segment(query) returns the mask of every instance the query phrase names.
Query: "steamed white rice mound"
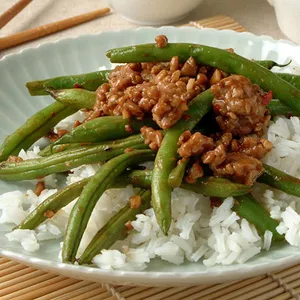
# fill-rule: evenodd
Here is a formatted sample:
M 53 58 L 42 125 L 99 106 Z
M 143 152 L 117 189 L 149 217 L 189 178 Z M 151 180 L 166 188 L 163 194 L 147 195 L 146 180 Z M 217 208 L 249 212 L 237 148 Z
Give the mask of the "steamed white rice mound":
M 172 216 L 173 220 L 167 237 L 162 234 L 156 221 L 153 209 L 148 209 L 142 214 L 137 215 L 136 220 L 132 222 L 133 229 L 125 240 L 116 242 L 111 249 L 102 251 L 93 260 L 95 265 L 103 269 L 128 270 L 144 270 L 151 259 L 156 258 L 178 265 L 186 261 L 195 262 L 202 261 L 205 266 L 209 267 L 217 264 L 226 265 L 237 263 L 244 263 L 262 251 L 268 251 L 271 247 L 272 233 L 267 231 L 260 237 L 255 227 L 231 210 L 234 203 L 233 197 L 227 198 L 219 208 L 211 208 L 209 198 L 183 189 L 177 188 L 172 191 Z M 295 117 L 288 119 L 284 117 L 280 117 L 270 124 L 266 137 L 273 143 L 274 149 L 263 161 L 296 177 L 300 177 L 300 120 Z M 258 184 L 253 194 L 270 212 L 271 217 L 279 221 L 278 232 L 285 235 L 286 241 L 293 246 L 300 247 L 300 209 L 297 198 Z M 47 189 L 43 191 L 38 198 L 31 189 L 24 193 L 17 191 L 9 192 L 0 196 L 0 223 L 19 224 L 38 204 L 57 191 L 55 176 L 51 175 L 45 179 Z M 63 238 L 69 215 L 75 200 L 60 211 L 52 218 L 46 221 L 35 230 L 16 230 L 6 234 L 9 241 L 18 241 L 26 251 L 36 251 L 40 249 L 40 241 Z M 95 208 L 81 243 L 78 255 L 80 255 L 97 231 L 118 211 L 126 204 L 130 196 L 134 194 L 133 186 L 129 186 L 123 189 L 111 189 L 105 192 L 99 200 Z M 100 164 L 82 166 L 73 170 L 66 180 L 67 185 L 92 175 L 100 168 Z M 33 147 L 31 151 L 21 151 L 20 156 L 24 159 L 28 159 L 38 157 L 39 148 Z M 74 121 L 82 116 L 77 113 L 63 121 L 58 127 L 67 129 Z M 151 168 L 152 163 L 146 163 L 147 167 Z

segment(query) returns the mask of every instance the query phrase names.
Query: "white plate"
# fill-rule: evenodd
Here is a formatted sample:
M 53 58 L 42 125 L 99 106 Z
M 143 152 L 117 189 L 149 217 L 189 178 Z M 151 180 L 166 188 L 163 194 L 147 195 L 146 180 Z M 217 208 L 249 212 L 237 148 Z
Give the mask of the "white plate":
M 19 126 L 31 115 L 51 101 L 50 97 L 29 97 L 24 85 L 27 81 L 63 75 L 94 71 L 102 67 L 110 68 L 111 64 L 105 56 L 105 51 L 110 48 L 154 41 L 154 37 L 159 34 L 166 34 L 171 42 L 186 42 L 199 43 L 224 48 L 234 48 L 237 53 L 252 59 L 272 59 L 282 63 L 292 59 L 294 65 L 300 65 L 300 47 L 286 41 L 275 41 L 271 38 L 266 36 L 258 37 L 248 33 L 237 33 L 229 30 L 219 31 L 211 29 L 204 29 L 163 27 L 158 29 L 150 28 L 143 28 L 135 30 L 108 31 L 95 35 L 87 35 L 72 39 L 66 39 L 54 43 L 44 44 L 32 49 L 27 49 L 18 54 L 5 56 L 0 62 L 0 94 L 1 100 L 0 123 L 0 140 Z M 187 263 L 181 266 L 177 266 L 158 260 L 152 262 L 147 270 L 143 272 L 109 271 L 88 267 L 76 266 L 60 263 L 57 258 L 59 250 L 59 240 L 44 242 L 38 252 L 28 253 L 15 243 L 9 243 L 5 237 L 5 233 L 9 231 L 11 227 L 4 225 L 0 225 L 0 255 L 46 270 L 81 279 L 118 284 L 126 284 L 160 286 L 170 286 L 204 284 L 208 284 L 241 279 L 285 268 L 300 262 L 300 249 L 286 245 L 273 247 L 270 252 L 264 252 L 242 265 L 205 267 L 202 263 Z M 18 188 L 23 190 L 29 188 L 29 183 L 9 183 L 0 181 L 0 187 L 1 193 Z

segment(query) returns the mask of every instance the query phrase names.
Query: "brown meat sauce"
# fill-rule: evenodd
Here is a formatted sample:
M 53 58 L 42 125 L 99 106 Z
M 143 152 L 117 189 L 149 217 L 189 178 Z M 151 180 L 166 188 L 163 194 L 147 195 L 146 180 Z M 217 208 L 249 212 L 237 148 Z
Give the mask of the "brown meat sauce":
M 118 66 L 111 72 L 108 83 L 103 84 L 96 90 L 96 102 L 94 108 L 86 113 L 86 120 L 106 115 L 116 115 L 125 118 L 136 118 L 141 120 L 146 116 L 151 116 L 161 129 L 169 129 L 181 119 L 188 119 L 188 114 L 184 114 L 188 109 L 189 101 L 209 87 L 214 95 L 213 110 L 220 132 L 207 136 L 199 132 L 185 131 L 178 139 L 178 153 L 181 158 L 187 159 L 191 158 L 187 172 L 186 181 L 192 183 L 204 175 L 203 166 L 207 164 L 215 176 L 227 177 L 243 184 L 251 185 L 263 171 L 261 160 L 272 148 L 272 142 L 262 138 L 264 128 L 268 125 L 270 118 L 269 111 L 266 106 L 272 97 L 272 91 L 266 93 L 248 79 L 239 75 L 231 75 L 211 67 L 198 65 L 192 56 L 185 62 L 181 64 L 179 57 L 175 56 L 168 62 L 131 63 Z M 163 131 L 144 126 L 140 129 L 145 142 L 153 150 L 158 150 L 163 140 Z M 168 46 L 168 39 L 162 35 L 155 38 L 157 48 L 163 48 Z M 130 132 L 131 128 L 127 127 L 126 131 Z
M 214 143 L 213 139 L 204 135 L 203 135 L 199 132 L 197 132 L 193 134 L 192 135 L 190 131 L 185 131 L 179 138 L 178 145 L 179 147 L 178 152 L 181 157 L 183 157 L 187 158 L 192 156 L 199 155 L 205 152 L 214 148 Z
M 216 133 L 212 137 L 208 137 L 198 132 L 193 134 L 189 131 L 184 132 L 180 137 L 178 141 L 178 152 L 180 156 L 186 158 L 193 157 L 197 160 L 188 171 L 186 181 L 194 183 L 201 174 L 199 160 L 203 164 L 207 164 L 213 172 L 215 176 L 227 177 L 241 183 L 248 185 L 252 185 L 255 181 L 263 172 L 263 167 L 260 160 L 269 152 L 272 150 L 272 143 L 265 139 L 259 137 L 263 132 L 264 127 L 268 124 L 270 118 L 269 113 L 266 107 L 266 94 L 256 85 L 252 84 L 250 80 L 242 76 L 234 75 L 221 80 L 210 88 L 215 96 L 213 103 L 214 112 L 216 116 L 216 120 L 220 128 L 223 133 Z M 196 176 L 192 176 L 195 172 Z
M 168 42 L 168 40 L 166 36 L 164 35 L 160 35 L 155 37 L 155 41 L 157 45 L 159 48 L 163 48 L 167 46 Z
M 158 150 L 161 145 L 163 139 L 163 135 L 161 131 L 160 130 L 156 130 L 151 127 L 143 126 L 140 130 L 141 133 L 144 139 L 144 143 L 149 145 L 149 148 L 153 150 Z
M 229 132 L 236 136 L 243 136 L 247 134 L 253 133 L 261 135 L 265 125 L 267 125 L 270 119 L 269 112 L 264 103 L 264 97 L 265 93 L 256 85 L 251 83 L 249 79 L 239 75 L 232 75 L 220 81 L 211 87 L 211 89 L 215 97 L 213 101 L 213 109 L 215 113 L 217 122 L 223 132 Z
M 215 167 L 212 167 L 215 176 L 227 177 L 231 178 L 235 181 L 244 184 L 248 185 L 252 185 L 258 177 L 262 174 L 263 170 L 262 163 L 257 159 L 249 156 L 243 153 L 228 153 L 223 163 Z
M 188 108 L 188 102 L 198 94 L 206 89 L 208 85 L 208 79 L 206 75 L 199 72 L 199 68 L 194 59 L 190 58 L 183 65 L 179 63 L 178 57 L 173 57 L 169 63 L 140 63 L 128 64 L 116 67 L 110 75 L 109 82 L 100 86 L 96 92 L 96 103 L 94 107 L 93 112 L 89 118 L 102 115 L 119 115 L 125 118 L 135 117 L 141 119 L 147 114 L 152 113 L 153 120 L 163 129 L 169 128 L 177 122 Z

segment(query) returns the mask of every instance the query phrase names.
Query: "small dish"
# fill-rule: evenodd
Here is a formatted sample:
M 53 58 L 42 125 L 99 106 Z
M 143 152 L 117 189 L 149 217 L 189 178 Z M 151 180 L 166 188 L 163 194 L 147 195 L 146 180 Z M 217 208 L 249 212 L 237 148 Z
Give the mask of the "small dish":
M 177 22 L 187 17 L 190 12 L 191 12 L 204 1 L 202 0 L 163 0 L 165 1 L 157 0 L 126 0 L 128 1 L 120 0 L 108 0 L 108 4 L 118 13 L 125 19 L 131 22 L 143 25 L 163 25 Z
M 269 3 L 274 7 L 277 19 L 278 24 L 283 34 L 285 34 L 288 38 L 297 43 L 300 44 L 300 1 L 296 0 L 268 0 Z

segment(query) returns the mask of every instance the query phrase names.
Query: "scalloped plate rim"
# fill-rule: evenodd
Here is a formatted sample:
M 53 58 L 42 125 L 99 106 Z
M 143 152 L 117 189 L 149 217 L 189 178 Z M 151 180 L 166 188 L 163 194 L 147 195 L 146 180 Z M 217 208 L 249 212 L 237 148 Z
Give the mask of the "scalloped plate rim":
M 244 279 L 251 277 L 257 276 L 271 272 L 278 271 L 292 266 L 300 260 L 300 255 L 291 255 L 273 262 L 270 266 L 268 262 L 259 265 L 253 266 L 242 264 L 240 269 L 228 270 L 224 272 L 220 271 L 209 271 L 209 266 L 206 272 L 155 272 L 133 271 L 107 270 L 85 266 L 74 265 L 63 263 L 59 263 L 44 259 L 32 257 L 14 252 L 15 251 L 6 250 L 0 247 L 0 255 L 31 266 L 65 275 L 60 270 L 65 270 L 71 272 L 68 276 L 76 278 L 77 277 L 83 280 L 92 280 L 107 283 L 128 285 L 132 284 L 137 285 L 162 286 L 189 286 L 197 284 L 212 284 Z M 145 280 L 152 280 L 151 284 L 145 284 Z M 99 275 L 99 278 L 88 276 L 92 274 Z M 162 279 L 168 283 L 161 283 Z M 124 281 L 124 275 L 128 279 Z M 182 282 L 183 279 L 189 282 Z M 51 266 L 54 262 L 55 266 Z M 73 273 L 75 270 L 76 274 Z
M 184 27 L 164 26 L 158 27 L 146 26 L 136 28 L 116 29 L 112 29 L 97 33 L 85 34 L 80 34 L 75 36 L 59 38 L 55 40 L 42 42 L 32 47 L 26 47 L 18 51 L 13 53 L 9 53 L 0 58 L 0 62 L 5 60 L 13 56 L 23 54 L 21 53 L 40 48 L 46 46 L 56 44 L 65 41 L 77 40 L 77 39 L 85 37 L 94 37 L 102 35 L 105 32 L 111 32 L 138 31 L 146 29 L 154 30 L 173 29 L 180 30 L 197 31 L 201 30 L 201 31 L 224 32 L 230 32 L 237 35 L 247 35 L 253 38 L 257 38 L 270 41 L 274 43 L 275 42 L 282 43 L 294 46 L 300 49 L 300 46 L 293 42 L 285 39 L 281 39 L 277 40 L 272 37 L 268 35 L 256 35 L 250 32 L 244 31 L 246 32 L 237 32 L 233 30 L 228 29 L 224 29 L 220 30 L 213 28 L 206 28 L 200 29 L 193 27 Z

